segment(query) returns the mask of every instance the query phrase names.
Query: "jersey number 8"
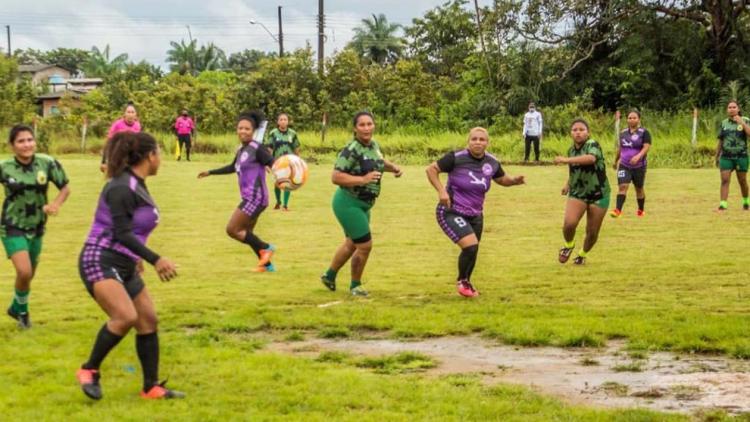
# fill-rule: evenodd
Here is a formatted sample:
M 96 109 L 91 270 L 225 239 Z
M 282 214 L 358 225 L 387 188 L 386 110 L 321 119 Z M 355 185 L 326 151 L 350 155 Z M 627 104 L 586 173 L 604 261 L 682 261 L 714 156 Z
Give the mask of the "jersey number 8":
M 467 223 L 462 217 L 456 217 L 455 216 L 454 221 L 459 227 L 464 227 L 468 224 Z

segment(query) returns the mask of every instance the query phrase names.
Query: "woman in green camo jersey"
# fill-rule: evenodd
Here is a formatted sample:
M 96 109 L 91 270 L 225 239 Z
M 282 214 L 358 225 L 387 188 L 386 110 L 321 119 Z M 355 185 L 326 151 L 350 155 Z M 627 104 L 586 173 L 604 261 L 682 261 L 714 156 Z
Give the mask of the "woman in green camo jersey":
M 380 193 L 382 172 L 393 172 L 397 178 L 402 175 L 401 169 L 393 163 L 384 159 L 378 144 L 373 138 L 375 123 L 371 113 L 362 111 L 356 114 L 353 120 L 354 130 L 354 139 L 339 153 L 332 176 L 332 182 L 339 186 L 334 195 L 332 203 L 333 211 L 345 234 L 345 240 L 337 250 L 329 268 L 321 277 L 321 282 L 331 291 L 336 291 L 336 276 L 341 267 L 351 258 L 351 274 L 350 293 L 354 296 L 367 296 L 368 292 L 361 286 L 361 278 L 372 247 L 372 242 L 369 224 L 371 209 Z
M 60 163 L 50 156 L 36 153 L 36 144 L 33 131 L 29 126 L 17 125 L 11 129 L 8 140 L 13 152 L 14 156 L 0 162 L 0 181 L 5 187 L 5 197 L 2 212 L 2 222 L 0 227 L 2 242 L 8 257 L 13 263 L 16 274 L 14 298 L 6 314 L 16 320 L 20 328 L 29 328 L 31 324 L 28 306 L 30 286 L 39 262 L 47 217 L 57 215 L 60 208 L 70 194 L 67 177 Z M 47 203 L 47 193 L 50 181 L 58 188 L 59 193 L 51 203 Z

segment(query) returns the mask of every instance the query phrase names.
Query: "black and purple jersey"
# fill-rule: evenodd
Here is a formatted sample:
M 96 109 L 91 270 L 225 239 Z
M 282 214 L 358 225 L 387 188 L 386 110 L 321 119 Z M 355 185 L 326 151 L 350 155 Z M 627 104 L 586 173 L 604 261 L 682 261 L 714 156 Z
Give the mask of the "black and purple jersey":
M 148 238 L 159 222 L 159 212 L 142 179 L 127 170 L 121 174 L 107 182 L 101 193 L 91 229 L 85 243 L 88 246 L 111 250 L 126 256 L 137 262 L 142 258 L 153 265 L 158 261 L 159 256 L 145 246 Z
M 264 148 L 256 141 L 252 141 L 242 145 L 238 150 L 232 163 L 224 167 L 208 171 L 213 175 L 228 174 L 233 172 L 237 173 L 241 198 L 249 204 L 256 206 L 263 207 L 267 206 L 269 201 L 266 180 L 265 167 L 273 164 L 273 158 L 266 148 Z
M 650 133 L 645 128 L 638 128 L 635 132 L 631 132 L 629 128 L 621 132 L 619 137 L 620 155 L 620 165 L 630 168 L 641 168 L 646 166 L 647 162 L 644 156 L 639 162 L 634 165 L 629 162 L 635 156 L 640 153 L 644 145 L 652 142 Z
M 448 180 L 446 189 L 451 199 L 452 210 L 466 216 L 476 216 L 482 214 L 485 197 L 491 186 L 492 181 L 506 175 L 500 163 L 493 155 L 486 152 L 482 158 L 473 157 L 467 148 L 456 152 L 450 152 L 437 161 L 438 166 L 442 172 L 448 173 Z

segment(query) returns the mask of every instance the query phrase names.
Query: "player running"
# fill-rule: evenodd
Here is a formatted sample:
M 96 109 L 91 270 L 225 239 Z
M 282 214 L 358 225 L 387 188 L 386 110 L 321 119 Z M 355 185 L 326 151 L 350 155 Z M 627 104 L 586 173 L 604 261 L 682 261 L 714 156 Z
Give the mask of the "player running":
M 6 313 L 12 318 L 16 320 L 19 327 L 25 329 L 30 328 L 31 324 L 28 304 L 30 292 L 30 285 L 38 266 L 47 217 L 57 215 L 59 210 L 70 194 L 67 177 L 60 163 L 50 156 L 35 153 L 36 145 L 33 130 L 28 126 L 16 125 L 10 131 L 8 140 L 14 156 L 0 162 L 0 182 L 4 187 L 5 191 L 0 228 L 0 234 L 4 248 L 15 269 L 16 275 L 14 297 Z M 60 192 L 51 203 L 47 204 L 47 190 L 51 181 Z
M 641 126 L 641 116 L 639 111 L 631 110 L 627 115 L 628 128 L 620 132 L 618 145 L 614 162 L 614 167 L 617 171 L 618 185 L 618 193 L 616 199 L 616 208 L 611 211 L 610 216 L 617 219 L 622 213 L 622 209 L 626 199 L 627 190 L 632 180 L 635 189 L 638 207 L 637 216 L 641 217 L 645 216 L 645 193 L 644 188 L 647 163 L 646 157 L 651 146 L 652 140 L 650 132 Z
M 568 196 L 565 213 L 563 229 L 564 245 L 559 252 L 559 260 L 561 264 L 567 262 L 575 246 L 575 236 L 577 226 L 583 215 L 587 215 L 586 233 L 583 247 L 574 260 L 574 264 L 581 265 L 585 264 L 586 257 L 597 241 L 602 222 L 608 208 L 610 199 L 610 187 L 607 179 L 605 162 L 602 150 L 596 141 L 589 139 L 589 125 L 584 119 L 575 119 L 571 126 L 571 133 L 573 140 L 573 144 L 569 149 L 567 157 L 559 156 L 555 158 L 555 164 L 569 164 L 569 177 L 561 193 Z
M 351 273 L 350 292 L 352 296 L 367 296 L 368 292 L 362 286 L 362 276 L 373 244 L 369 225 L 370 211 L 380 193 L 382 172 L 393 172 L 397 178 L 403 174 L 398 166 L 384 158 L 377 143 L 373 138 L 375 124 L 373 114 L 364 111 L 356 114 L 353 120 L 354 132 L 354 139 L 339 153 L 332 176 L 332 182 L 339 187 L 333 196 L 332 207 L 335 215 L 345 234 L 345 240 L 336 251 L 331 264 L 326 273 L 321 276 L 321 282 L 331 291 L 336 291 L 336 276 L 341 267 L 351 258 Z
M 81 366 L 76 375 L 83 392 L 90 398 L 97 400 L 103 398 L 100 383 L 100 366 L 107 355 L 134 327 L 136 331 L 136 348 L 143 372 L 143 387 L 140 396 L 147 399 L 167 399 L 184 397 L 183 393 L 168 389 L 158 380 L 159 358 L 159 342 L 155 307 L 141 277 L 144 260 L 153 266 L 162 281 L 169 281 L 177 275 L 175 264 L 167 258 L 160 256 L 146 246 L 147 239 L 159 221 L 159 211 L 145 184 L 146 177 L 157 175 L 161 160 L 156 140 L 149 134 L 123 132 L 115 135 L 106 150 L 108 161 L 108 180 L 101 193 L 91 229 L 79 257 L 79 271 L 85 287 L 109 318 L 98 332 L 88 360 Z
M 750 119 L 741 115 L 741 111 L 738 102 L 733 100 L 727 104 L 727 113 L 728 117 L 722 121 L 719 129 L 716 159 L 720 169 L 721 182 L 720 193 L 720 204 L 717 211 L 726 211 L 728 207 L 727 199 L 728 199 L 731 172 L 736 171 L 736 176 L 741 189 L 743 210 L 750 210 L 750 200 L 747 181 L 748 161 L 747 138 L 750 133 Z
M 462 249 L 458 259 L 457 289 L 459 294 L 466 297 L 473 297 L 479 294 L 470 280 L 477 258 L 483 227 L 483 208 L 485 197 L 491 186 L 491 181 L 506 187 L 524 184 L 524 176 L 511 177 L 506 174 L 498 160 L 492 155 L 486 152 L 489 142 L 489 135 L 486 129 L 477 126 L 469 132 L 467 149 L 449 152 L 426 168 L 427 178 L 438 193 L 439 201 L 436 210 L 437 221 L 444 233 Z M 440 172 L 448 173 L 447 186 L 443 186 L 439 177 Z
M 263 113 L 256 111 L 242 113 L 238 116 L 236 129 L 241 145 L 238 149 L 233 162 L 223 167 L 199 173 L 198 178 L 204 178 L 210 175 L 219 175 L 237 173 L 242 200 L 231 216 L 226 228 L 228 236 L 251 247 L 259 259 L 257 266 L 251 270 L 254 272 L 272 272 L 276 269 L 270 261 L 275 251 L 274 246 L 260 239 L 253 231 L 261 214 L 268 205 L 268 193 L 266 183 L 266 167 L 272 165 L 273 158 L 266 148 L 262 147 L 258 139 L 263 139 L 266 122 Z
M 300 144 L 297 133 L 293 129 L 289 128 L 289 117 L 287 113 L 280 113 L 277 118 L 277 127 L 270 132 L 264 142 L 264 146 L 268 147 L 273 156 L 274 160 L 284 155 L 290 154 L 299 155 Z M 274 191 L 276 202 L 274 209 L 276 210 L 281 209 L 281 189 L 274 187 Z M 289 211 L 288 206 L 291 191 L 285 190 L 283 196 L 283 211 Z

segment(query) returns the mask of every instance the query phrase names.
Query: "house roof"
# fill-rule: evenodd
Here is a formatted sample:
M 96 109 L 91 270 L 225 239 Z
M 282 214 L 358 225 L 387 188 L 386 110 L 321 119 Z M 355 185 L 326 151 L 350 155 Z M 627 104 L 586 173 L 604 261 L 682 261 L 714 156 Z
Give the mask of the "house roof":
M 19 72 L 24 73 L 35 73 L 49 68 L 56 67 L 63 69 L 67 71 L 71 71 L 70 70 L 62 66 L 55 64 L 47 64 L 39 63 L 41 64 L 19 65 Z
M 63 90 L 65 91 L 53 92 L 47 93 L 36 96 L 36 102 L 38 103 L 44 100 L 49 99 L 59 99 L 68 94 L 72 95 L 74 99 L 75 98 L 79 98 L 87 93 L 85 91 L 73 90 Z
M 101 78 L 75 78 L 71 79 L 67 79 L 66 82 L 72 84 L 99 84 L 103 83 L 103 79 Z

